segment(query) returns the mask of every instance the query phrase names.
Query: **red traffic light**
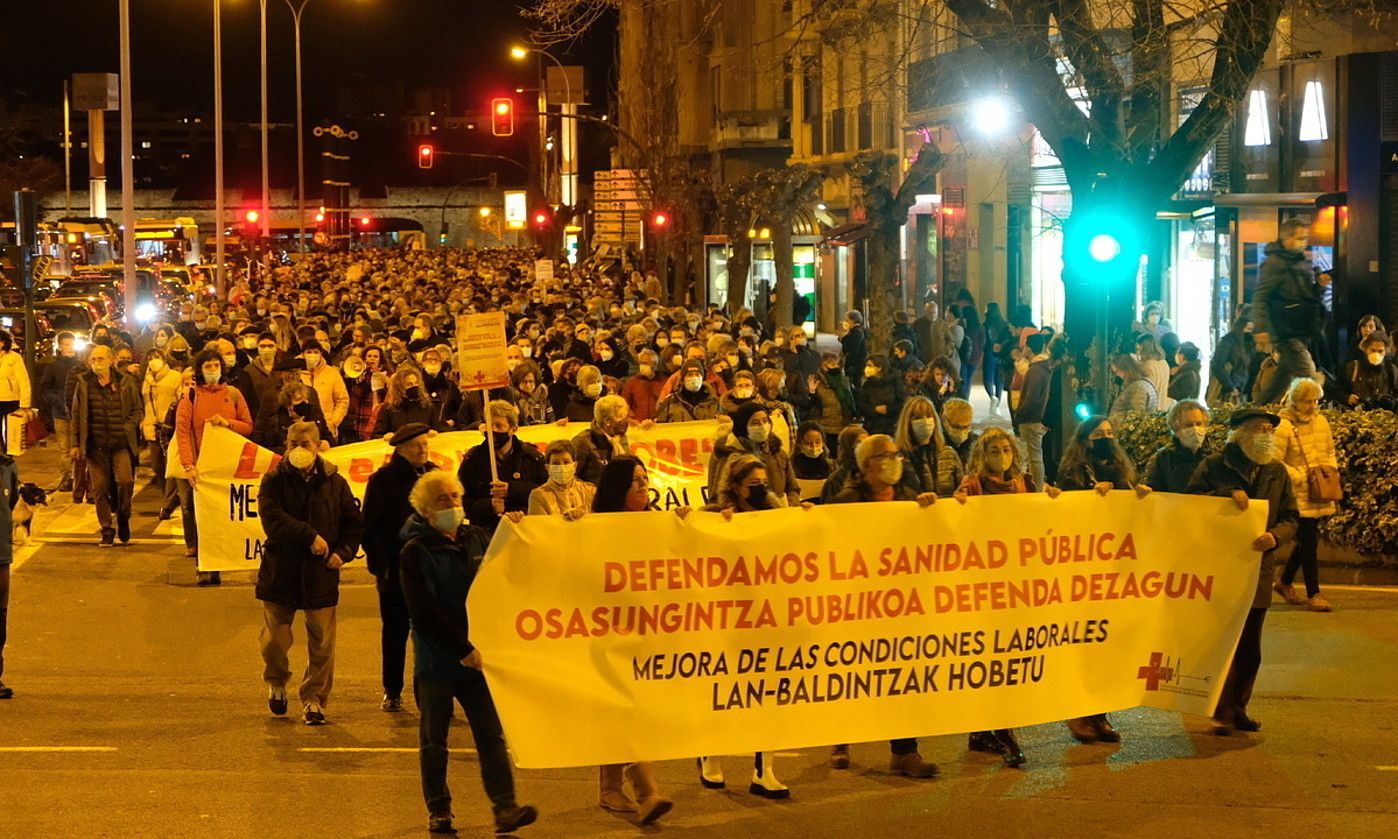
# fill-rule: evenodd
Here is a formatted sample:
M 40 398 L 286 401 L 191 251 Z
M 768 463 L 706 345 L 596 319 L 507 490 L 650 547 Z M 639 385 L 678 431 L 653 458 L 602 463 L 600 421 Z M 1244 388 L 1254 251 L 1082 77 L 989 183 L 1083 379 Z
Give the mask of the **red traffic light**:
M 652 215 L 651 222 L 653 228 L 665 228 L 669 223 L 669 219 L 668 214 L 662 211 L 657 211 Z
M 418 146 L 418 167 L 424 169 L 429 169 L 433 168 L 435 156 L 435 149 L 433 145 L 425 143 Z
M 245 219 L 248 224 L 256 224 L 260 219 L 260 213 L 256 210 L 248 210 L 245 214 Z
M 371 218 L 367 216 L 364 216 L 359 219 L 359 224 L 363 227 L 368 227 L 371 223 Z
M 513 100 L 507 97 L 492 98 L 491 105 L 491 112 L 492 132 L 493 136 L 512 136 L 514 132 Z
M 550 220 L 550 216 L 548 212 L 541 209 L 534 214 L 533 219 L 535 225 L 541 228 L 547 226 Z

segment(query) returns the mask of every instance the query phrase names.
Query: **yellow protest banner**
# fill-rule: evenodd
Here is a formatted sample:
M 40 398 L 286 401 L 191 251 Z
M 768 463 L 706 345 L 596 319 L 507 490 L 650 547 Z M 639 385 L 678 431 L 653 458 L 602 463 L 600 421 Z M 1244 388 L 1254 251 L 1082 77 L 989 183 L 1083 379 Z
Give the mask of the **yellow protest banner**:
M 1211 711 L 1254 593 L 1260 562 L 1248 545 L 1265 529 L 1265 506 L 1239 511 L 1230 499 L 1118 492 L 983 497 L 920 508 L 908 501 L 741 513 L 728 522 L 716 513 L 626 513 L 589 515 L 576 522 L 541 516 L 500 527 L 469 596 L 470 630 L 517 762 L 521 767 L 544 768 L 740 753 L 1022 726 L 1145 705 L 1194 713 Z
M 194 506 L 201 534 L 198 562 L 201 571 L 257 570 L 264 534 L 257 517 L 256 498 L 262 476 L 279 462 L 279 456 L 226 428 L 207 426 L 200 453 Z M 715 421 L 655 425 L 652 429 L 632 428 L 627 434 L 632 450 L 647 466 L 651 479 L 652 506 L 660 510 L 704 505 L 707 470 L 718 425 Z M 392 456 L 392 448 L 382 439 L 331 448 L 322 455 L 346 478 L 354 495 L 362 501 L 368 478 Z M 477 430 L 438 434 L 431 442 L 431 458 L 439 468 L 456 471 L 468 452 L 485 440 Z M 518 431 L 519 438 L 543 449 L 553 440 L 570 439 L 587 430 L 587 424 L 525 426 Z

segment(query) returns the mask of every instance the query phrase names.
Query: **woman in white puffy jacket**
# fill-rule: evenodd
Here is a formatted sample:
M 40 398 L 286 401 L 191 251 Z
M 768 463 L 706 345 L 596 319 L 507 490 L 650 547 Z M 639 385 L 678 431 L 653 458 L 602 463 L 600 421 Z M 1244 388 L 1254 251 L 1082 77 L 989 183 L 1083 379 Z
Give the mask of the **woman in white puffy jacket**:
M 28 411 L 32 406 L 30 381 L 21 353 L 14 351 L 14 338 L 8 331 L 0 329 L 0 451 L 10 453 L 10 442 L 8 438 L 8 415 L 19 410 Z M 17 440 L 14 445 L 16 451 L 20 448 L 20 444 Z
M 1339 468 L 1329 420 L 1320 412 L 1318 405 L 1323 389 L 1311 378 L 1298 378 L 1291 383 L 1279 412 L 1281 421 L 1275 433 L 1275 446 L 1278 460 L 1287 468 L 1301 516 L 1294 550 L 1274 588 L 1291 605 L 1306 605 L 1310 611 L 1329 612 L 1333 607 L 1319 591 L 1317 554 L 1320 522 L 1337 511 L 1335 502 L 1310 497 L 1308 476 L 1311 468 L 1321 466 Z M 1292 587 L 1298 570 L 1302 573 L 1307 594 L 1303 598 Z

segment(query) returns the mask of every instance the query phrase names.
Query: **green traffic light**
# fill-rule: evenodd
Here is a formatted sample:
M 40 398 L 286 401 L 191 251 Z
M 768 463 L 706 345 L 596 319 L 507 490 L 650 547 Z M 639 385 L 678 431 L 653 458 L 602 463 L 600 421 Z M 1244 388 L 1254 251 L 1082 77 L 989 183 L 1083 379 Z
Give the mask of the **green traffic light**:
M 1103 263 L 1111 262 L 1119 257 L 1122 251 L 1121 243 L 1114 235 L 1106 233 L 1099 233 L 1091 238 L 1088 247 L 1089 254 L 1095 261 Z

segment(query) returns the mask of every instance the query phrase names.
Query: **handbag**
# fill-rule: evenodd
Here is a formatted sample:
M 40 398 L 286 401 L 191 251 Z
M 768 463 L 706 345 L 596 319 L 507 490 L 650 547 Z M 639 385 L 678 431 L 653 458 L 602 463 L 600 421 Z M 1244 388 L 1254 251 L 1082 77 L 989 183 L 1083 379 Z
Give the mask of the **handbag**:
M 1303 460 L 1307 465 L 1307 491 L 1308 499 L 1313 502 L 1333 502 L 1342 500 L 1344 496 L 1339 472 L 1336 467 L 1328 465 L 1310 466 L 1299 434 L 1293 426 L 1293 433 Z

